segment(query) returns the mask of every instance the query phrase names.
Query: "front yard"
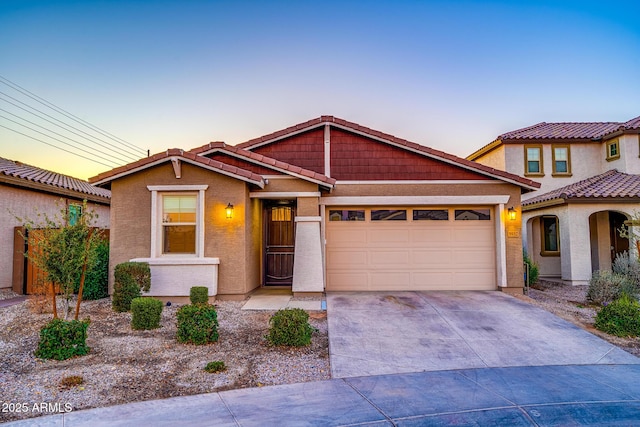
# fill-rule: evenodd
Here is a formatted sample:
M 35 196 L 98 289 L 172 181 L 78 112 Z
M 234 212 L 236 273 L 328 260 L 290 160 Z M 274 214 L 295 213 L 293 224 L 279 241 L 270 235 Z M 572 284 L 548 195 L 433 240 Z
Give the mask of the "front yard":
M 63 361 L 43 360 L 35 358 L 33 354 L 38 342 L 40 328 L 52 318 L 52 314 L 35 314 L 29 309 L 30 301 L 0 310 L 0 394 L 2 403 L 14 403 L 30 409 L 26 412 L 0 412 L 0 422 L 48 414 L 33 411 L 34 404 L 68 404 L 75 410 L 154 399 L 211 392 L 230 389 L 322 380 L 330 378 L 326 312 L 310 313 L 310 324 L 319 331 L 314 333 L 310 347 L 297 348 L 269 347 L 264 337 L 267 333 L 272 312 L 240 310 L 244 302 L 217 301 L 220 339 L 217 343 L 201 346 L 179 344 L 176 340 L 176 304 L 163 309 L 161 328 L 148 331 L 135 331 L 130 328 L 131 313 L 114 313 L 109 299 L 84 302 L 80 318 L 90 317 L 87 343 L 91 349 L 88 355 Z M 228 369 L 224 372 L 211 374 L 204 371 L 206 363 L 218 360 L 224 361 Z M 82 376 L 84 384 L 64 388 L 59 382 L 67 376 Z

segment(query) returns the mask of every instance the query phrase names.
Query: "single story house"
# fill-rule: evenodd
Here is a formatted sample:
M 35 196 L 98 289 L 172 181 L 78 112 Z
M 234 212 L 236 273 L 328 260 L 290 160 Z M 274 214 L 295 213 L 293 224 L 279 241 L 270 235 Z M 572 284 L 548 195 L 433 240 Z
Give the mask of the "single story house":
M 24 239 L 18 230 L 24 225 L 23 219 L 37 220 L 37 214 L 45 214 L 51 218 L 65 208 L 81 213 L 83 201 L 87 200 L 88 206 L 98 214 L 96 226 L 103 228 L 109 228 L 110 194 L 109 190 L 92 186 L 86 181 L 0 157 L 0 243 L 0 289 L 12 288 L 14 292 L 21 294 L 27 293 L 28 287 L 29 272 L 27 260 L 24 256 L 25 244 Z
M 188 295 L 190 286 L 209 286 L 211 297 L 240 298 L 260 286 L 290 287 L 294 293 L 366 290 L 499 290 L 522 293 L 523 279 L 520 206 L 521 194 L 536 190 L 540 185 L 529 179 L 489 167 L 331 116 L 324 116 L 233 146 L 216 141 L 191 150 L 171 149 L 91 178 L 90 183 L 111 189 L 111 266 L 130 260 L 149 262 L 152 272 L 151 295 L 168 298 Z
M 588 284 L 593 272 L 597 270 L 610 270 L 616 255 L 628 250 L 637 255 L 636 245 L 621 235 L 620 229 L 640 214 L 640 116 L 625 122 L 596 122 L 542 123 L 505 133 L 491 143 L 471 154 L 467 159 L 516 174 L 520 174 L 540 182 L 541 189 L 523 195 L 522 210 L 524 246 L 531 258 L 539 265 L 541 277 L 576 285 Z

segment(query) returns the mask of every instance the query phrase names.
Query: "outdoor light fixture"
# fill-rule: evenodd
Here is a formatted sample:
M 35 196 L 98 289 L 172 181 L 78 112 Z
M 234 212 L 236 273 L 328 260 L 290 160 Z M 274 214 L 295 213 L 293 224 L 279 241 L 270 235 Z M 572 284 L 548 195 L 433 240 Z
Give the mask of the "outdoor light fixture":
M 234 206 L 230 203 L 228 203 L 228 205 L 226 207 L 226 215 L 227 219 L 231 219 L 233 215 Z
M 508 218 L 511 220 L 516 220 L 516 217 L 517 213 L 514 207 L 509 207 L 508 210 Z

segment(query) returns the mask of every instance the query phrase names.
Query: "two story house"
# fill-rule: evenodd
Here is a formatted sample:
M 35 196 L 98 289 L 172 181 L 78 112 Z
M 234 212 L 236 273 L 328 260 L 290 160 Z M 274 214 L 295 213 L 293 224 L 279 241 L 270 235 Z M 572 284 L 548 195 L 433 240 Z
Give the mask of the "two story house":
M 524 247 L 533 260 L 540 266 L 540 277 L 555 278 L 574 285 L 587 284 L 594 271 L 610 269 L 617 254 L 630 249 L 635 253 L 637 245 L 629 245 L 629 240 L 621 237 L 619 230 L 625 222 L 635 217 L 640 209 L 640 116 L 625 122 L 565 123 L 540 123 L 500 135 L 491 143 L 469 155 L 467 159 L 515 174 L 523 175 L 541 183 L 541 189 L 522 195 L 522 230 Z

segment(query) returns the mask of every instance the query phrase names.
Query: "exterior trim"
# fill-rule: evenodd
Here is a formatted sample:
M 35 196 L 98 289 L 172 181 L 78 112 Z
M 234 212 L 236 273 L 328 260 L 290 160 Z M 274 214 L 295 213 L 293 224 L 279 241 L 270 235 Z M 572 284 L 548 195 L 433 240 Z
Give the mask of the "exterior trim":
M 494 141 L 474 152 L 465 158 L 468 160 L 474 161 L 479 158 L 487 154 L 497 148 L 501 145 L 503 144 L 502 140 L 498 139 Z
M 533 211 L 535 210 L 558 205 L 565 204 L 567 200 L 560 198 L 549 200 L 542 202 L 529 205 L 524 205 L 525 201 L 523 202 L 522 209 L 523 212 Z
M 497 281 L 498 287 L 507 287 L 508 285 L 507 279 L 506 256 L 506 244 L 505 227 L 503 219 L 504 215 L 504 209 L 505 205 L 501 203 L 495 206 L 494 212 L 496 218 L 495 222 L 496 226 L 496 242 L 498 242 L 496 249 L 496 264 Z
M 336 181 L 336 185 L 369 185 L 373 184 L 377 185 L 380 184 L 385 185 L 390 184 L 390 185 L 421 184 L 495 184 L 507 184 L 505 181 L 495 179 L 497 180 L 387 180 L 355 181 Z
M 544 152 L 542 144 L 523 144 L 524 160 L 524 176 L 531 177 L 540 177 L 544 176 Z M 528 169 L 528 155 L 527 150 L 530 148 L 537 148 L 539 151 L 539 160 L 540 168 L 539 172 L 530 172 Z
M 321 216 L 297 216 L 294 218 L 294 222 L 321 222 L 322 220 Z
M 508 203 L 510 196 L 506 195 L 483 195 L 479 196 L 377 196 L 353 196 L 325 197 L 320 199 L 320 205 L 325 206 L 345 206 L 350 205 L 354 206 L 365 205 L 376 205 L 380 206 L 389 205 L 496 205 Z
M 147 258 L 137 258 L 130 260 L 133 262 L 146 262 L 152 265 L 215 265 L 220 264 L 219 258 L 215 257 L 201 257 L 177 257 Z
M 158 185 L 156 186 L 150 185 L 146 187 L 150 191 L 196 191 L 207 190 L 209 186 L 207 185 Z
M 330 125 L 327 123 L 324 130 L 324 175 L 330 177 L 331 177 L 330 172 L 331 168 L 330 155 L 330 147 L 331 143 L 330 134 Z
M 270 199 L 290 198 L 305 197 L 320 197 L 322 193 L 318 192 L 249 192 L 249 198 Z
M 571 158 L 571 152 L 569 144 L 552 144 L 551 148 L 552 154 L 552 177 L 572 177 Z M 566 148 L 567 152 L 567 172 L 557 172 L 556 167 L 556 148 Z

